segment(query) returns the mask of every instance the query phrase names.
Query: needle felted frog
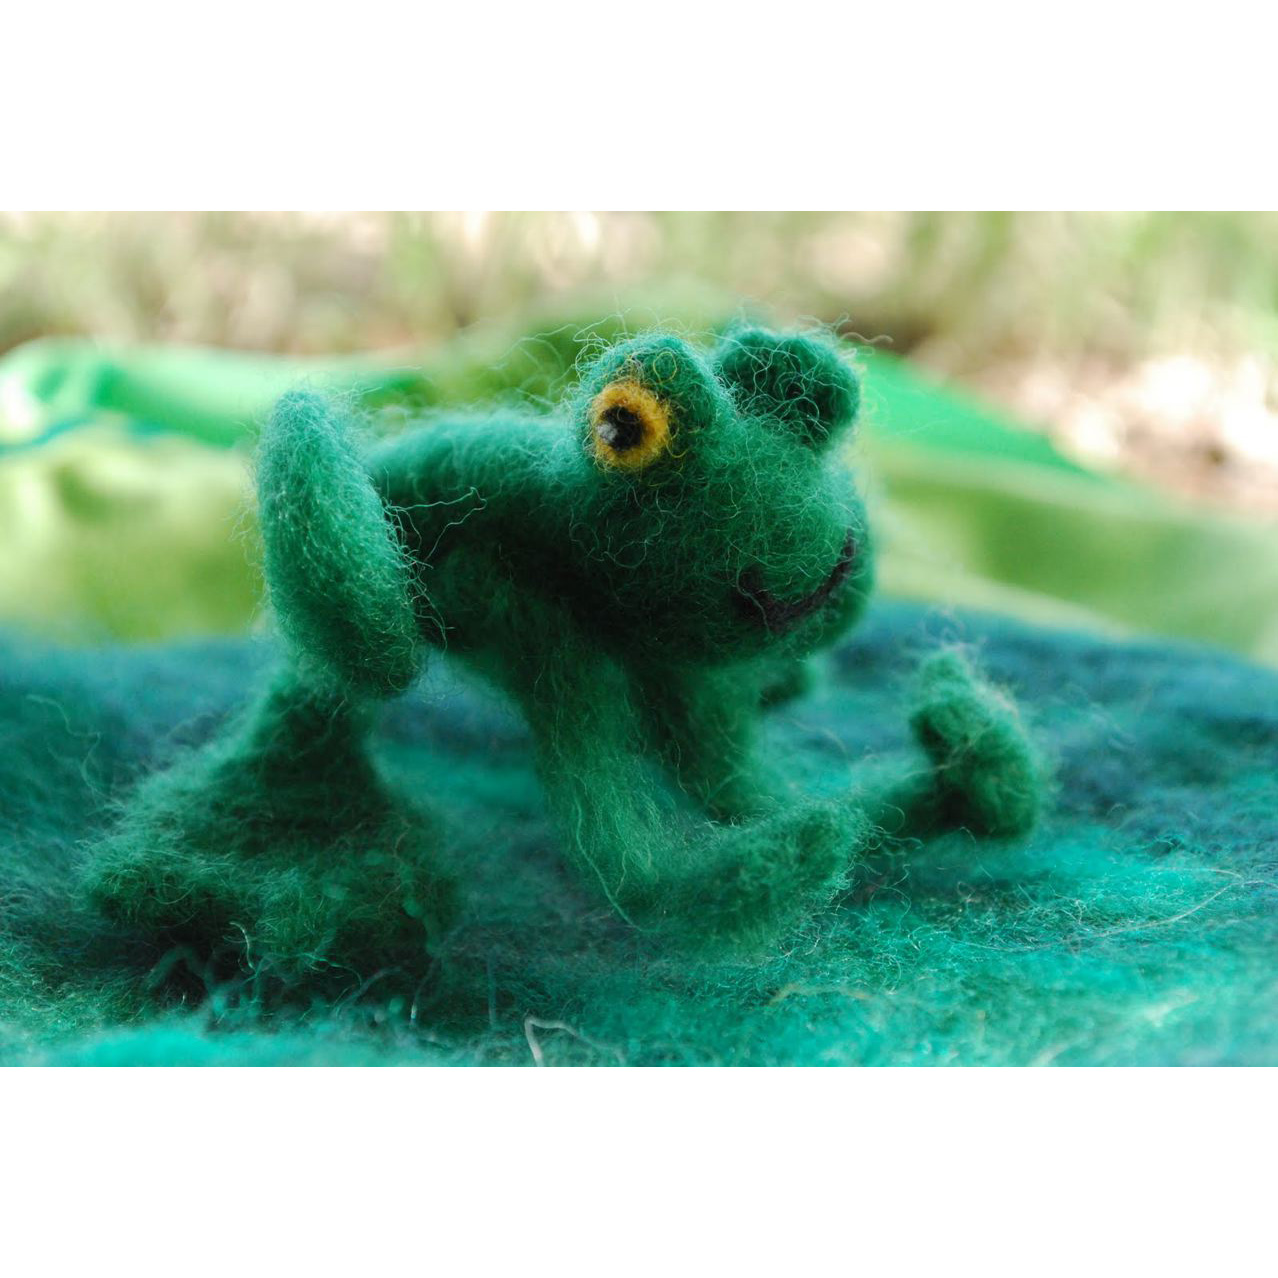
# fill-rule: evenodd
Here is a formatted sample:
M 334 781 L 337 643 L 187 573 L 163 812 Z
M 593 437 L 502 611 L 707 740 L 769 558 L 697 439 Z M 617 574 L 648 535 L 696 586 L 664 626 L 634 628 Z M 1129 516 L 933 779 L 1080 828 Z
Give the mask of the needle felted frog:
M 808 798 L 759 745 L 765 706 L 802 686 L 802 659 L 841 638 L 863 610 L 872 582 L 872 540 L 843 447 L 858 415 L 859 380 L 834 343 L 821 336 L 740 328 L 705 355 L 671 334 L 636 337 L 600 354 L 558 412 L 442 416 L 387 442 L 364 446 L 347 412 L 312 392 L 286 395 L 264 429 L 257 472 L 266 574 L 289 656 L 268 688 L 218 739 L 145 782 L 91 865 L 88 891 L 101 909 L 161 936 L 207 946 L 239 937 L 244 950 L 288 962 L 375 963 L 424 951 L 449 918 L 449 891 L 432 858 L 442 834 L 430 817 L 430 796 L 448 777 L 420 776 L 419 805 L 391 794 L 365 751 L 372 707 L 415 681 L 430 648 L 447 648 L 507 694 L 528 722 L 537 767 L 568 861 L 633 926 L 717 946 L 762 948 L 835 896 L 877 838 L 886 819 L 946 821 L 996 836 L 1022 833 L 1034 822 L 1042 781 L 1014 708 L 952 651 L 925 660 L 911 723 L 923 752 L 919 766 L 879 794 Z

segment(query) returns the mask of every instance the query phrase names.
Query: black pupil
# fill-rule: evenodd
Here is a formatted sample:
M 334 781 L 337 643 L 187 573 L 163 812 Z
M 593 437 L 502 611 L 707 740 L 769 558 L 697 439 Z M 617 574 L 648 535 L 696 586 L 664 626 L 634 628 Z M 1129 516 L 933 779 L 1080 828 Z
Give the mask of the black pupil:
M 624 452 L 637 446 L 642 442 L 644 431 L 643 421 L 639 415 L 627 407 L 616 405 L 606 410 L 602 415 L 596 429 L 600 439 L 615 451 Z

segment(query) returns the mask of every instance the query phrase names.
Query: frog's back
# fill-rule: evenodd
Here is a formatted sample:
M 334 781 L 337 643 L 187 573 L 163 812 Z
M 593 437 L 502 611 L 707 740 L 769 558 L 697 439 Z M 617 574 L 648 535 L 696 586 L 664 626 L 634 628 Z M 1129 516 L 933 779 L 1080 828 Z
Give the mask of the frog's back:
M 513 413 L 438 416 L 378 445 L 368 454 L 367 463 L 373 484 L 394 516 L 407 552 L 419 572 L 421 584 L 452 626 L 472 609 L 451 597 L 455 589 L 490 572 L 493 564 L 515 554 L 520 559 L 553 557 L 553 541 L 564 532 L 555 516 L 555 478 L 573 441 L 553 418 Z
M 427 419 L 398 436 L 378 444 L 367 457 L 372 482 L 389 507 L 412 514 L 412 521 L 424 532 L 451 524 L 454 518 L 442 507 L 461 502 L 469 494 L 496 514 L 525 494 L 535 494 L 552 462 L 552 455 L 562 443 L 562 434 L 548 418 L 510 413 L 442 416 Z

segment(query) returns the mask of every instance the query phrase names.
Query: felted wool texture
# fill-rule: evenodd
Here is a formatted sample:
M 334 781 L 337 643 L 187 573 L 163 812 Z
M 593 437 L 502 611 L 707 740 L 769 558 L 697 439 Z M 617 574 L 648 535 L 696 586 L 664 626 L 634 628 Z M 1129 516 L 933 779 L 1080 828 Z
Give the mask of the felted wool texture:
M 985 617 L 941 616 L 913 606 L 877 604 L 857 631 L 824 657 L 805 693 L 763 716 L 765 753 L 790 760 L 810 793 L 840 795 L 876 773 L 918 764 L 903 706 L 918 705 L 920 661 L 936 651 L 975 655 L 993 683 L 1010 690 L 1056 774 L 1056 795 L 1030 839 L 1000 843 L 955 831 L 887 845 L 873 873 L 761 961 L 698 957 L 627 927 L 566 867 L 534 768 L 530 731 L 509 705 L 445 654 L 421 689 L 388 704 L 373 733 L 373 761 L 401 804 L 429 792 L 447 828 L 444 868 L 457 887 L 453 926 L 436 955 L 406 959 L 392 914 L 370 921 L 364 954 L 345 970 L 297 966 L 272 977 L 252 956 L 229 968 L 86 907 L 75 887 L 92 848 L 117 828 L 118 804 L 189 749 L 226 738 L 281 661 L 275 646 L 239 640 L 170 647 L 63 651 L 0 636 L 0 1057 L 9 1063 L 108 1064 L 1278 1064 L 1278 877 L 1272 819 L 1278 804 L 1278 675 L 1210 650 L 1146 643 L 1132 646 Z
M 366 909 L 422 922 L 428 890 L 400 874 L 393 802 L 385 799 L 363 752 L 361 698 L 402 690 L 417 669 L 419 644 L 431 641 L 468 661 L 516 702 L 532 731 L 537 765 L 569 859 L 621 917 L 640 929 L 678 934 L 683 943 L 751 950 L 769 945 L 859 873 L 878 830 L 874 807 L 852 793 L 814 798 L 759 753 L 761 705 L 792 664 L 835 641 L 861 613 L 872 576 L 871 541 L 851 470 L 832 445 L 854 425 L 858 381 L 835 347 L 818 337 L 748 329 L 730 332 L 706 358 L 674 335 L 651 334 L 604 351 L 558 415 L 433 419 L 363 459 L 343 407 L 309 392 L 285 396 L 264 429 L 258 477 L 267 580 L 293 659 L 246 724 L 141 791 L 89 868 L 88 896 L 107 913 L 213 954 L 240 932 L 245 954 L 292 964 L 299 952 L 347 963 L 352 937 L 335 938 L 331 911 L 312 910 L 283 849 L 341 866 L 366 846 L 391 866 L 390 877 L 348 864 L 342 882 L 325 881 L 324 900 L 366 892 Z M 924 791 L 946 791 L 930 808 L 974 829 L 1015 836 L 1030 828 L 1038 807 L 1034 759 L 1019 724 L 962 662 L 924 696 L 939 703 L 926 720 Z M 235 881 L 237 861 L 262 884 L 242 893 Z

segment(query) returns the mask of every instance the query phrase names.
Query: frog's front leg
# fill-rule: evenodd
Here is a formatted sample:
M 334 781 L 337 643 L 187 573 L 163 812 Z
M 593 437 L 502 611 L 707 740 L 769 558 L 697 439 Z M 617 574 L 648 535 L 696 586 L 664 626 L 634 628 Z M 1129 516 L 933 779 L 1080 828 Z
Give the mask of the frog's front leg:
M 997 837 L 1013 837 L 1028 833 L 1038 818 L 1046 788 L 1043 765 L 1021 721 L 1018 709 L 1011 697 L 990 683 L 959 649 L 945 649 L 928 656 L 918 671 L 910 723 L 915 736 L 933 765 L 933 792 L 925 807 L 930 816 L 950 824 L 960 824 Z
M 971 660 L 956 649 L 944 649 L 925 658 L 916 676 L 909 724 L 927 762 L 922 766 L 896 767 L 889 776 L 871 769 L 859 790 L 876 825 L 889 834 L 919 835 L 957 826 L 1000 838 L 1024 835 L 1037 819 L 1044 788 L 1042 768 L 1012 700 L 983 677 Z M 792 800 L 785 776 L 760 751 L 760 692 L 776 674 L 766 666 L 744 665 L 702 670 L 648 671 L 636 695 L 655 746 L 685 791 L 718 817 L 733 819 L 773 811 Z
M 533 734 L 539 772 L 572 859 L 623 916 L 639 926 L 677 932 L 693 942 L 746 948 L 765 945 L 835 896 L 870 835 L 869 823 L 855 805 L 812 801 L 755 805 L 754 814 L 737 821 L 715 821 L 681 812 L 661 802 L 662 788 L 656 771 L 663 760 L 653 746 L 647 708 L 637 703 L 634 681 L 621 662 L 550 601 L 535 598 L 512 610 L 504 679 L 523 706 Z M 704 770 L 703 781 L 722 796 L 727 792 Z
M 923 766 L 891 767 L 890 774 L 872 767 L 861 789 L 876 823 L 890 836 L 918 837 L 962 827 L 980 835 L 1011 839 L 1027 834 L 1038 820 L 1047 788 L 1046 771 L 1011 696 L 989 682 L 972 660 L 957 648 L 946 648 L 927 656 L 915 675 L 909 719 L 911 730 L 926 759 Z
M 780 772 L 765 760 L 760 749 L 761 707 L 778 674 L 775 666 L 752 662 L 720 667 L 663 669 L 643 668 L 635 673 L 634 693 L 653 747 L 671 771 L 681 789 L 719 819 L 738 820 L 776 810 L 784 802 L 786 787 Z

